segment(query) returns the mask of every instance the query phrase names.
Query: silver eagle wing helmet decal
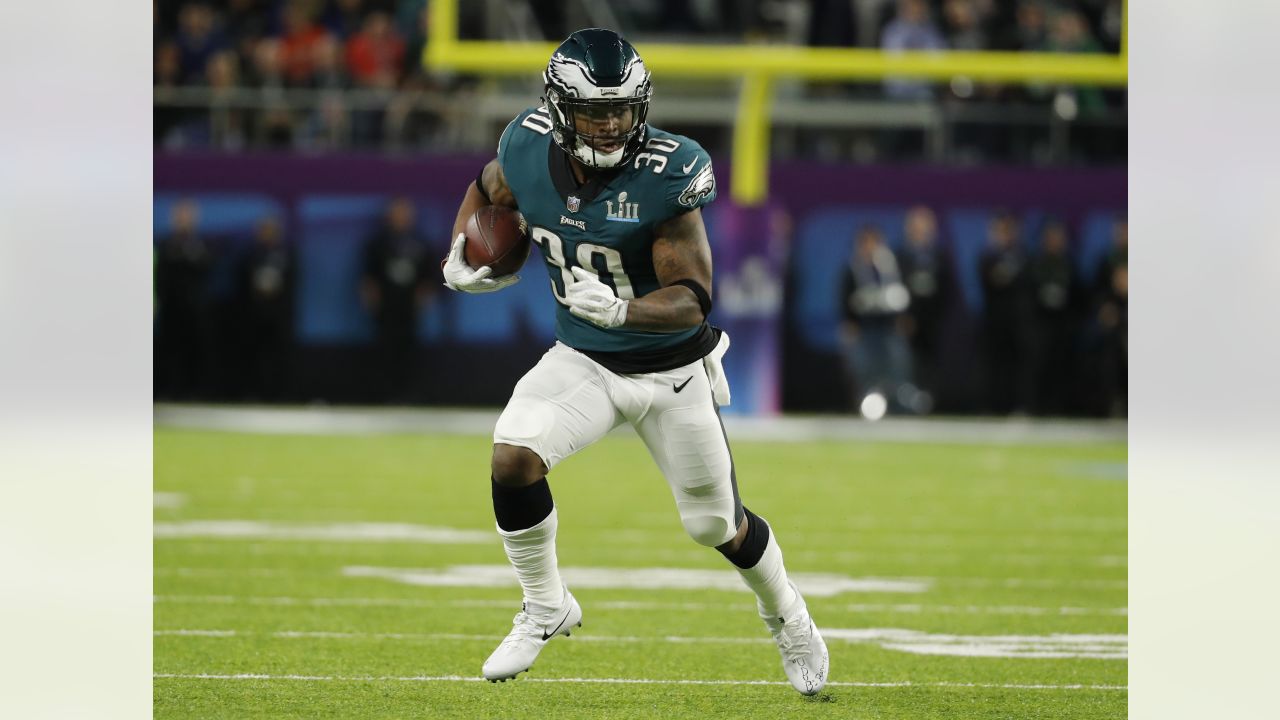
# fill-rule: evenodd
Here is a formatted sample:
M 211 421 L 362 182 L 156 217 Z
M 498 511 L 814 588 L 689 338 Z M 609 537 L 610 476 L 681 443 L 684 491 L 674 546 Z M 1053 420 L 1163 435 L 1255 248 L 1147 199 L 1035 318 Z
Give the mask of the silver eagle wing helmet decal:
M 591 97 L 592 91 L 596 86 L 595 80 L 585 65 L 579 61 L 567 57 L 557 52 L 551 59 L 546 70 L 546 82 L 554 87 L 566 96 L 584 98 Z
M 618 86 L 601 86 L 599 81 L 591 72 L 585 63 L 558 52 L 551 57 L 544 75 L 544 81 L 568 97 L 582 99 L 626 98 L 639 97 L 645 95 L 645 86 L 650 76 L 639 56 L 632 58 L 627 65 Z

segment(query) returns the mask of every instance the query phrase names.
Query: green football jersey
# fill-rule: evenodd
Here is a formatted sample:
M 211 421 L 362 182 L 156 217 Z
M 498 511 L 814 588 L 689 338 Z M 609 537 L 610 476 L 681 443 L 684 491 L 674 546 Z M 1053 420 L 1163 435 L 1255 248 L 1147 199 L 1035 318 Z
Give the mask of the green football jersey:
M 660 288 L 651 256 L 655 226 L 669 218 L 706 205 L 717 197 L 710 158 L 698 142 L 648 126 L 644 148 L 624 166 L 598 175 L 580 187 L 574 180 L 567 155 L 551 140 L 552 123 L 543 107 L 522 112 L 506 127 L 499 142 L 498 159 L 519 209 L 529 224 L 530 235 L 539 248 L 550 277 L 550 288 L 557 302 L 556 337 L 574 349 L 604 353 L 635 353 L 643 357 L 659 357 L 664 350 L 687 346 L 709 333 L 706 325 L 678 332 L 647 332 L 621 328 L 603 329 L 571 314 L 565 301 L 566 284 L 574 281 L 570 268 L 578 266 L 594 272 L 623 299 L 639 298 Z

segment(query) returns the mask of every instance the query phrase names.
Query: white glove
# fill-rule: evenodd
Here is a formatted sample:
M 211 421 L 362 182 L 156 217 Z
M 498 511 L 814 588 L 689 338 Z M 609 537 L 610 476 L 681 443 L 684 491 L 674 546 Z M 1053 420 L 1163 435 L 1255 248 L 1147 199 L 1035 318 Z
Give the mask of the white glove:
M 469 293 L 485 293 L 500 290 L 519 281 L 521 277 L 513 274 L 491 279 L 492 268 L 485 266 L 477 270 L 472 269 L 464 259 L 465 234 L 459 233 L 455 239 L 442 269 L 446 287 L 458 291 Z
M 605 329 L 619 327 L 625 323 L 629 301 L 618 298 L 611 289 L 594 274 L 580 267 L 572 267 L 572 274 L 576 280 L 566 288 L 566 300 L 572 314 Z

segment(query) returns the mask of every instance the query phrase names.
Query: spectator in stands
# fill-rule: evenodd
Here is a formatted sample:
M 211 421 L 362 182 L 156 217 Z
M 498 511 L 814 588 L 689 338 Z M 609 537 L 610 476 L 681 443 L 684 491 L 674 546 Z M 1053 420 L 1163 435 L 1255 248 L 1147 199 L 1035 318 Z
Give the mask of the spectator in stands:
M 1090 16 L 1091 26 L 1094 31 L 1094 35 L 1099 38 L 1106 51 L 1113 53 L 1119 52 L 1123 31 L 1124 15 L 1123 0 L 1089 0 L 1089 4 L 1097 10 Z
M 157 242 L 155 269 L 155 289 L 157 308 L 155 348 L 155 392 L 158 397 L 181 400 L 200 399 L 209 390 L 211 338 L 213 327 L 213 308 L 209 290 L 209 279 L 214 260 L 212 247 L 199 232 L 199 208 L 195 201 L 188 199 L 176 203 L 171 211 L 169 232 Z
M 924 0 L 899 0 L 897 14 L 884 28 L 881 39 L 881 48 L 887 51 L 918 50 L 942 50 L 946 48 L 946 42 L 930 17 L 930 10 Z M 899 100 L 923 101 L 933 98 L 933 89 L 928 83 L 917 80 L 899 79 L 889 79 L 884 82 L 886 96 Z
M 1127 286 L 1128 278 L 1127 263 L 1110 266 L 1105 291 L 1098 306 L 1097 319 L 1100 336 L 1099 368 L 1101 375 L 1100 387 L 1103 403 L 1103 412 L 1114 417 L 1123 417 L 1127 411 Z
M 203 84 L 206 76 L 206 68 L 211 57 L 227 47 L 226 37 L 217 26 L 217 19 L 212 8 L 204 2 L 190 2 L 181 7 L 179 18 L 179 24 L 175 42 L 179 50 L 182 82 L 186 84 Z
M 312 84 L 315 68 L 316 46 L 328 37 L 326 30 L 314 21 L 314 5 L 306 0 L 290 0 L 285 6 L 283 15 L 284 29 L 280 42 L 280 60 L 286 82 L 291 86 L 304 87 Z
M 1119 218 L 1112 224 L 1111 241 L 1111 247 L 1103 262 L 1102 271 L 1096 289 L 1098 294 L 1104 294 L 1111 287 L 1113 271 L 1118 267 L 1127 267 L 1127 218 Z
M 246 388 L 251 398 L 270 401 L 289 397 L 288 381 L 293 339 L 293 319 L 295 264 L 292 247 L 285 242 L 279 220 L 274 217 L 264 217 L 256 226 L 252 245 L 243 259 L 239 269 L 238 288 L 246 355 Z
M 448 92 L 444 82 L 426 67 L 423 61 L 430 30 L 430 15 L 429 8 L 424 6 L 419 11 L 412 24 L 405 28 L 402 8 L 397 25 L 399 34 L 407 39 L 405 56 L 403 88 L 434 92 Z
M 844 270 L 841 283 L 842 339 L 847 369 L 852 375 L 852 385 L 856 388 L 853 398 L 855 408 L 864 408 L 864 400 L 873 393 L 882 396 L 890 409 L 915 411 L 918 393 L 910 383 L 912 358 L 903 333 L 902 317 L 910 302 L 908 291 L 903 282 L 896 258 L 885 242 L 883 234 L 877 226 L 866 225 L 856 233 L 848 265 Z
M 918 410 L 925 413 L 929 409 L 939 386 L 941 337 L 943 325 L 952 295 L 952 283 L 950 263 L 938 240 L 936 216 L 927 206 L 916 206 L 907 211 L 904 223 L 904 246 L 900 256 L 901 273 L 910 297 L 905 326 L 912 350 L 915 381 L 921 392 Z
M 244 76 L 247 85 L 264 89 L 263 95 L 278 94 L 284 87 L 283 67 L 281 57 L 281 44 L 277 38 L 265 37 L 253 44 L 251 52 L 244 67 L 245 71 Z
M 367 4 L 364 0 L 333 0 L 327 3 L 321 18 L 321 22 L 330 33 L 340 41 L 344 41 L 356 34 L 360 30 L 369 11 Z
M 1070 9 L 1057 9 L 1052 15 L 1047 39 L 1045 43 L 1045 49 L 1051 52 L 1074 53 L 1102 53 L 1102 48 L 1094 38 L 1084 17 L 1077 11 Z
M 956 50 L 978 51 L 986 49 L 989 43 L 975 4 L 973 0 L 945 0 L 943 7 L 944 26 L 949 47 Z
M 224 0 L 223 21 L 229 47 L 236 52 L 239 69 L 244 85 L 252 85 L 253 71 L 253 57 L 257 49 L 257 44 L 269 36 L 273 19 L 273 0 Z
M 234 95 L 239 86 L 238 57 L 234 51 L 224 50 L 211 56 L 206 70 L 207 82 L 213 93 L 210 101 L 207 132 L 209 136 L 209 145 L 224 150 L 240 150 L 247 144 L 249 113 L 235 101 Z
M 1054 12 L 1051 18 L 1049 34 L 1044 49 L 1050 52 L 1069 53 L 1098 53 L 1103 50 L 1093 37 L 1086 21 L 1080 13 L 1069 9 L 1059 9 Z M 1070 86 L 1057 89 L 1060 95 L 1070 96 L 1078 113 L 1098 115 L 1106 110 L 1106 104 L 1102 89 L 1095 86 Z
M 255 44 L 268 35 L 271 22 L 269 0 L 226 0 L 224 22 L 229 41 L 240 56 L 242 64 L 248 65 L 253 60 Z
M 1039 0 L 1022 0 L 1017 4 L 1016 15 L 1016 28 L 1014 32 L 1014 45 L 1012 49 L 1026 51 L 1036 51 L 1043 50 L 1047 41 L 1047 13 L 1044 3 Z
M 1026 260 L 1020 241 L 1020 228 L 1017 219 L 1007 212 L 1000 212 L 989 223 L 989 245 L 980 260 L 980 276 L 985 298 L 982 338 L 987 379 L 987 411 L 999 414 L 1024 414 L 1030 409 L 1031 379 L 1030 365 L 1034 312 Z
M 359 33 L 350 38 L 346 44 L 346 60 L 351 76 L 360 86 L 387 89 L 395 86 L 404 67 L 406 45 L 404 41 L 397 32 L 389 14 L 376 12 L 368 15 Z
M 294 119 L 284 95 L 285 76 L 282 56 L 283 50 L 281 42 L 273 38 L 265 38 L 255 46 L 253 66 L 255 81 L 262 93 L 263 111 L 257 118 L 255 134 L 259 142 L 269 148 L 288 148 L 292 146 L 294 133 Z
M 158 87 L 174 87 L 182 84 L 182 66 L 181 51 L 175 43 L 167 41 L 162 41 L 156 47 L 154 53 L 153 86 Z
M 330 90 L 343 90 L 352 87 L 352 80 L 345 61 L 343 45 L 332 35 L 327 35 L 314 45 L 313 52 L 315 70 L 312 79 L 312 86 L 317 89 Z
M 416 226 L 416 211 L 410 199 L 401 197 L 390 201 L 383 223 L 366 243 L 361 291 L 363 303 L 375 320 L 379 361 L 383 370 L 381 377 L 383 384 L 377 391 L 382 401 L 407 402 L 413 397 L 413 357 L 415 348 L 418 312 L 434 294 L 438 284 L 432 281 L 434 270 L 428 259 L 432 254 L 424 238 Z
M 404 73 L 399 92 L 387 103 L 384 125 L 386 143 L 394 148 L 425 142 L 435 133 L 451 103 L 440 103 L 450 92 L 437 75 L 424 67 L 422 58 L 427 42 L 430 13 L 426 7 L 420 7 L 415 22 L 406 25 L 403 6 L 398 14 L 397 24 L 403 37 L 407 37 Z M 434 106 L 436 112 L 426 112 L 426 108 Z
M 162 41 L 154 48 L 153 97 L 160 98 L 168 96 L 182 82 L 180 51 L 175 43 L 168 41 Z M 169 144 L 173 130 L 183 124 L 187 117 L 192 114 L 189 110 L 171 105 L 156 105 L 153 114 L 153 138 L 156 145 Z
M 1066 414 L 1074 383 L 1074 344 L 1077 324 L 1076 303 L 1077 294 L 1066 226 L 1060 221 L 1050 220 L 1041 231 L 1039 252 L 1030 263 L 1030 276 L 1035 303 L 1034 340 L 1033 349 L 1034 353 L 1035 413 L 1042 415 L 1061 415 Z
M 332 36 L 326 36 L 314 45 L 315 70 L 312 77 L 313 88 L 324 91 L 320 96 L 317 104 L 300 123 L 296 140 L 298 146 L 310 151 L 339 149 L 354 139 L 371 141 L 378 139 L 378 134 L 371 130 L 357 138 L 352 137 L 353 116 L 359 117 L 350 107 L 345 90 L 351 87 L 351 80 L 346 70 L 342 45 Z
M 406 45 L 396 30 L 389 14 L 375 11 L 366 17 L 361 30 L 347 41 L 345 53 L 347 66 L 355 83 L 361 87 L 389 92 L 395 89 L 404 70 Z M 383 108 L 358 110 L 352 113 L 352 123 L 356 141 L 362 144 L 376 144 L 382 140 L 385 115 Z

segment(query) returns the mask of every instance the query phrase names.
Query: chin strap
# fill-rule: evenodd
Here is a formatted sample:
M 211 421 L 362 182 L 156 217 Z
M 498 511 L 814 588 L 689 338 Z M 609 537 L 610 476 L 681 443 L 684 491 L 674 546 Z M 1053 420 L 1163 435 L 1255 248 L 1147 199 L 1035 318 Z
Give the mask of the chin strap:
M 601 168 L 611 168 L 620 165 L 626 146 L 610 153 L 603 153 L 592 148 L 582 140 L 577 139 L 574 153 L 576 158 L 589 166 Z

